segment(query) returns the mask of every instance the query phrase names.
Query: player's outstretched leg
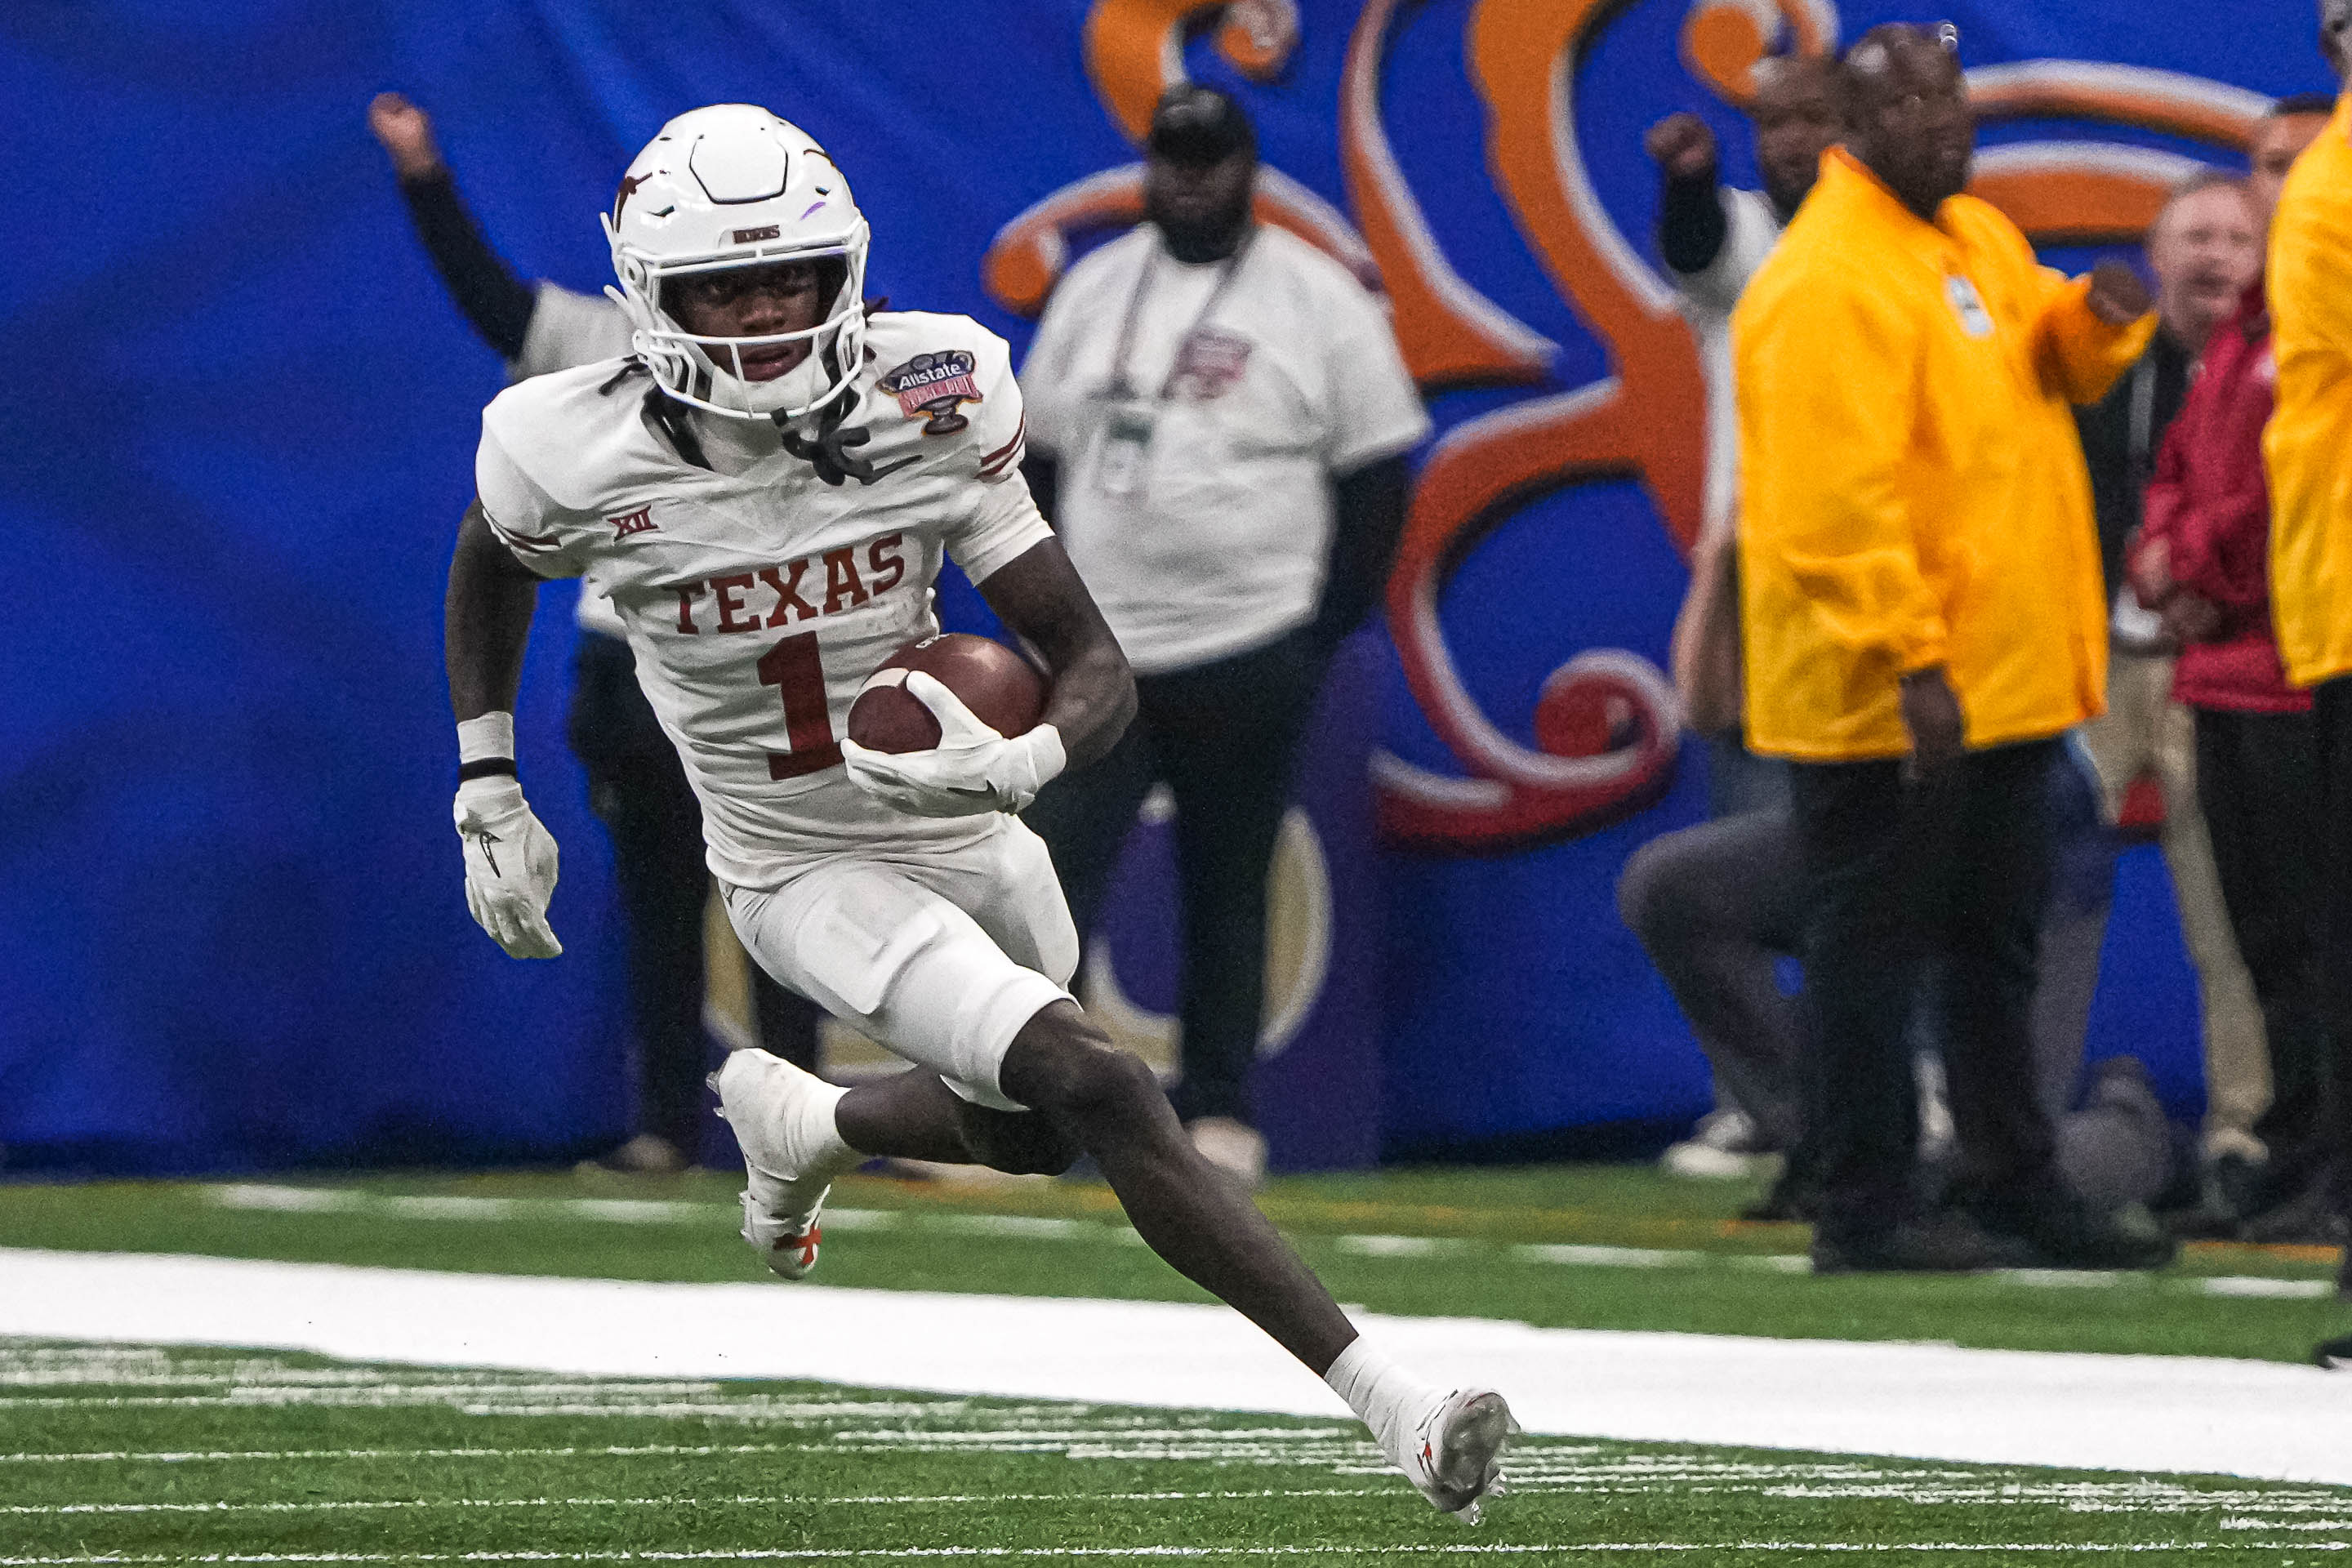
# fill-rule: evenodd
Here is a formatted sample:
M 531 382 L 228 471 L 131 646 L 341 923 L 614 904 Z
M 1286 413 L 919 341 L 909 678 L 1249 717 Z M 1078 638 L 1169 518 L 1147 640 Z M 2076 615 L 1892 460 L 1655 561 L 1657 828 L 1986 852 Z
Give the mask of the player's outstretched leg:
M 1368 1426 L 1382 1449 L 1438 1510 L 1475 1523 L 1481 1500 L 1502 1489 L 1500 1453 L 1516 1426 L 1500 1394 L 1485 1388 L 1441 1389 L 1423 1384 L 1365 1342 L 1321 1283 L 1235 1183 L 1199 1156 L 1147 1065 L 1117 1048 L 1073 1005 L 1064 1001 L 1037 1013 L 1017 1036 L 1001 1065 L 1000 1083 L 1006 1095 L 1045 1115 L 1097 1161 L 1139 1235 L 1165 1261 L 1249 1318 L 1329 1384 Z

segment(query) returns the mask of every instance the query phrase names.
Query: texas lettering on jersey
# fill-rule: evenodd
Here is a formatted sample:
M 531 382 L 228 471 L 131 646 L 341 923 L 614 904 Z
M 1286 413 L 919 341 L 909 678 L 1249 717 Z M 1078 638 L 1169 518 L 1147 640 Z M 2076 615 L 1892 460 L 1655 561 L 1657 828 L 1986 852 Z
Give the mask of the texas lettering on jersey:
M 906 563 L 898 553 L 904 535 L 893 532 L 865 546 L 864 556 L 871 581 L 859 574 L 857 547 L 844 547 L 740 574 L 674 585 L 677 605 L 677 630 L 681 634 L 750 632 L 835 615 L 898 586 L 906 578 Z M 707 594 L 717 616 L 708 627 L 697 622 L 695 606 Z M 763 588 L 773 597 L 767 609 L 747 608 L 747 598 Z M 814 602 L 803 595 L 803 582 L 811 579 L 814 566 L 816 578 L 808 590 L 822 596 Z

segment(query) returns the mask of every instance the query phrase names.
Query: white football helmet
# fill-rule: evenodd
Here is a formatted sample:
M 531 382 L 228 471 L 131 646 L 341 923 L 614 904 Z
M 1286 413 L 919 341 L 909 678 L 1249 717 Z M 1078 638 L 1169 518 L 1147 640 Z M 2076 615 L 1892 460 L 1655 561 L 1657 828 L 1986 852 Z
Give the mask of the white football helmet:
M 794 418 L 824 406 L 847 384 L 859 364 L 866 320 L 862 304 L 869 230 L 839 169 L 808 134 L 756 105 L 721 104 L 696 110 L 670 121 L 629 166 L 604 226 L 620 287 L 606 291 L 625 307 L 635 328 L 634 347 L 668 394 L 697 407 L 736 417 Z M 683 275 L 803 259 L 838 260 L 825 318 L 813 329 L 759 337 L 713 338 L 689 334 L 664 308 L 665 281 Z M 794 371 L 763 383 L 743 378 L 740 350 L 808 340 L 814 352 Z

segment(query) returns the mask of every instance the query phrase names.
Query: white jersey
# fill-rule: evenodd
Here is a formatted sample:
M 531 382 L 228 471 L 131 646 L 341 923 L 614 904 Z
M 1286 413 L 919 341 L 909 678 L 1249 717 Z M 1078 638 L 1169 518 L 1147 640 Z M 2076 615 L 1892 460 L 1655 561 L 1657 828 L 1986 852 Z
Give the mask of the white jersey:
M 1717 192 L 1727 229 L 1722 245 L 1709 267 L 1696 274 L 1675 273 L 1683 314 L 1697 338 L 1706 393 L 1706 453 L 1705 534 L 1710 538 L 1734 527 L 1738 493 L 1738 427 L 1732 353 L 1731 316 L 1747 285 L 1775 247 L 1783 226 L 1769 198 L 1759 192 L 1727 187 Z
M 623 359 L 532 378 L 508 388 L 486 410 L 476 480 L 489 525 L 524 563 L 544 577 L 596 576 L 626 629 L 642 688 L 679 753 L 702 806 L 709 867 L 725 883 L 774 888 L 825 856 L 850 849 L 902 850 L 913 855 L 963 847 L 989 834 L 996 818 L 919 819 L 885 808 L 848 782 L 837 749 L 848 708 L 863 680 L 906 641 L 938 632 L 931 589 L 945 552 L 977 583 L 1051 535 L 1019 475 L 1024 411 L 1004 342 L 964 316 L 883 312 L 871 318 L 855 403 L 838 428 L 871 437 L 836 448 L 872 479 L 828 485 L 810 460 L 783 450 L 719 472 L 687 462 L 651 420 L 648 376 Z
M 1087 256 L 1055 289 L 1022 372 L 1034 442 L 1061 464 L 1055 521 L 1066 548 L 1137 671 L 1153 675 L 1227 658 L 1269 644 L 1316 616 L 1334 526 L 1331 479 L 1414 447 L 1431 426 L 1381 304 L 1337 261 L 1282 228 L 1261 226 L 1235 261 L 1188 265 L 1167 254 L 1157 229 L 1149 224 Z

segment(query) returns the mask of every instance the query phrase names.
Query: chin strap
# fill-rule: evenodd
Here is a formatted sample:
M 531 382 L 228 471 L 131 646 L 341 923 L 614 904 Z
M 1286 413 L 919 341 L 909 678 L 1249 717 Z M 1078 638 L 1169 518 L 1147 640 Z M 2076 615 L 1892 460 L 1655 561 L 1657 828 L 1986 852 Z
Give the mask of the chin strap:
M 829 486 L 838 487 L 850 478 L 866 486 L 917 460 L 913 454 L 881 467 L 851 449 L 869 443 L 873 434 L 867 427 L 842 428 L 854 400 L 854 384 L 848 384 L 818 412 L 815 439 L 802 437 L 782 416 L 770 416 L 778 427 L 783 448 L 793 457 L 810 463 L 818 477 Z

